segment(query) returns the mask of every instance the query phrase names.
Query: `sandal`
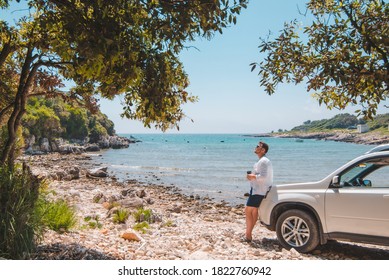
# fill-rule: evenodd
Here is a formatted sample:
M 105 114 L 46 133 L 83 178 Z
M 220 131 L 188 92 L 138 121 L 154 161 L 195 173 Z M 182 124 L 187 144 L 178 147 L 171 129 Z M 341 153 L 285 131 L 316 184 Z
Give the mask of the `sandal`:
M 245 242 L 248 243 L 252 242 L 252 239 L 249 239 L 245 237 L 242 237 L 241 240 L 241 242 Z

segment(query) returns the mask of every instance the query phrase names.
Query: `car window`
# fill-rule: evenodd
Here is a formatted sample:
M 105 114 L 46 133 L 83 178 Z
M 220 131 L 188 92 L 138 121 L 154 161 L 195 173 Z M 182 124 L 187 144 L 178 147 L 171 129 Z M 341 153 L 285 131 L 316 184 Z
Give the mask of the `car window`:
M 359 164 L 358 164 L 349 170 L 341 176 L 341 182 L 350 182 L 355 178 L 359 176 L 362 172 L 368 168 L 371 164 L 361 163 Z
M 385 188 L 389 187 L 389 157 L 383 157 L 381 158 L 374 158 L 364 162 L 359 162 L 342 174 L 340 174 L 340 185 L 344 187 L 362 187 Z
M 369 180 L 371 183 L 371 187 L 376 188 L 389 188 L 389 166 L 387 165 L 385 165 L 376 170 L 365 177 L 364 180 Z

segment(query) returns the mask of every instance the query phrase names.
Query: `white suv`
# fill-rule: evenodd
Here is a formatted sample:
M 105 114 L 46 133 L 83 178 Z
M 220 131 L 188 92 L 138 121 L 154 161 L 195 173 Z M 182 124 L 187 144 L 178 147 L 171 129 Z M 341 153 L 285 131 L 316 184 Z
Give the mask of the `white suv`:
M 349 241 L 385 245 L 389 246 L 389 144 L 378 146 L 361 156 L 347 163 L 320 181 L 316 182 L 277 185 L 272 187 L 260 207 L 260 222 L 269 229 L 277 232 L 277 237 L 282 246 L 286 248 L 294 248 L 300 252 L 309 252 L 313 250 L 320 244 L 324 244 L 329 240 L 345 240 Z

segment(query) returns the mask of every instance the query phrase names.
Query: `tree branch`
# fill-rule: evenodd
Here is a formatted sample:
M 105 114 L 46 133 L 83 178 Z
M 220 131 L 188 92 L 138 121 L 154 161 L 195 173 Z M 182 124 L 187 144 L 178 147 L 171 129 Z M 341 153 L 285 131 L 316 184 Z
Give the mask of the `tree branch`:
M 389 59 L 385 51 L 378 46 L 370 36 L 365 32 L 363 32 L 362 27 L 358 25 L 355 19 L 354 19 L 351 11 L 347 10 L 346 5 L 342 5 L 342 9 L 350 20 L 350 21 L 352 25 L 365 39 L 371 46 L 377 50 L 377 52 L 381 54 L 383 58 L 385 66 L 387 70 L 387 71 L 389 75 Z M 340 2 L 342 3 L 343 1 L 341 0 Z

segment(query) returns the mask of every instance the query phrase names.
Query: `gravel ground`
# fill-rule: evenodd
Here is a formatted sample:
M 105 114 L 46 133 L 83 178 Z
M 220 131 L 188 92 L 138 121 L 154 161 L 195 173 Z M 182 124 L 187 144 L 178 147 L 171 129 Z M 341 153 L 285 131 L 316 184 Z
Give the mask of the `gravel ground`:
M 244 235 L 245 223 L 243 206 L 231 207 L 222 203 L 218 203 L 206 198 L 185 196 L 175 187 L 168 188 L 151 184 L 141 185 L 135 181 L 119 182 L 114 178 L 93 178 L 87 175 L 87 170 L 95 167 L 90 160 L 92 155 L 67 155 L 52 154 L 43 156 L 32 156 L 28 158 L 33 168 L 34 173 L 42 177 L 50 178 L 49 188 L 53 191 L 53 199 L 65 199 L 77 210 L 78 225 L 69 232 L 59 233 L 48 230 L 31 259 L 67 259 L 76 260 L 87 259 L 118 260 L 122 259 L 141 260 L 194 260 L 198 259 L 223 260 L 245 260 L 249 259 L 282 260 L 389 260 L 389 247 L 345 242 L 330 241 L 326 245 L 320 246 L 310 254 L 301 254 L 294 250 L 285 250 L 279 244 L 274 233 L 259 225 L 253 231 L 254 239 L 251 243 L 242 242 L 240 238 Z M 106 204 L 110 200 L 120 204 L 124 203 L 131 213 L 135 212 L 134 202 L 141 203 L 145 209 L 151 209 L 155 219 L 144 233 L 132 229 L 136 222 L 132 216 L 123 224 L 114 223 Z M 98 216 L 99 228 L 90 228 L 85 221 L 86 216 Z M 79 178 L 72 178 L 66 175 L 66 170 L 79 170 Z M 136 193 L 138 196 L 132 196 L 130 201 L 126 193 Z M 96 196 L 103 197 L 98 202 Z M 132 238 L 125 238 L 126 234 Z

